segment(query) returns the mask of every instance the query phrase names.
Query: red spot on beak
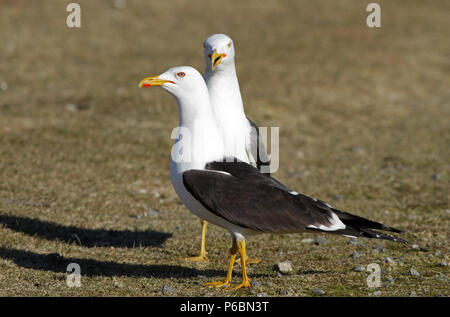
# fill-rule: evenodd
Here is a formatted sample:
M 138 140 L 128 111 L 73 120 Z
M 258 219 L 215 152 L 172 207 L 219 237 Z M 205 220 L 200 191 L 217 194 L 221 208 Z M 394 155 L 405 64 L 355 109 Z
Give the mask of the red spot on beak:
M 146 88 L 153 86 L 149 83 L 146 83 L 142 85 L 145 89 Z

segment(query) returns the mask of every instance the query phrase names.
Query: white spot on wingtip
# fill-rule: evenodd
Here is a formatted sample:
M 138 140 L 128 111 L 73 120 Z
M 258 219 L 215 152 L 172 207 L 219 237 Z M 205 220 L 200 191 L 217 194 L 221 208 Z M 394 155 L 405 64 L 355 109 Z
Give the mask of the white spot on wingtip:
M 331 219 L 329 219 L 331 225 L 330 226 L 326 226 L 322 224 L 318 225 L 319 226 L 314 225 L 310 225 L 306 227 L 317 229 L 319 229 L 325 231 L 334 231 L 344 229 L 346 228 L 346 226 L 339 218 L 335 213 L 331 213 Z

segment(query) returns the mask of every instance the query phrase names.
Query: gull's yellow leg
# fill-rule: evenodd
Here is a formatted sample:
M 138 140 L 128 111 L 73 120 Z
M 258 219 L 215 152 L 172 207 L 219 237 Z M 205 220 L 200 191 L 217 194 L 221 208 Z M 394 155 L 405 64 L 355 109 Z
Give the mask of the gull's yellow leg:
M 247 275 L 246 268 L 246 261 L 247 257 L 246 253 L 245 240 L 243 240 L 237 242 L 238 251 L 240 255 L 241 259 L 242 278 L 242 282 L 240 284 L 233 288 L 234 289 L 238 289 L 244 287 L 250 287 L 250 280 Z
M 231 283 L 232 274 L 236 255 L 238 251 L 238 247 L 235 239 L 233 239 L 233 243 L 231 248 L 230 249 L 230 258 L 226 279 L 223 281 L 205 283 L 204 286 L 217 287 L 221 287 L 223 286 L 230 287 Z
M 206 236 L 207 226 L 208 222 L 205 220 L 200 220 L 200 221 L 202 225 L 202 229 L 201 246 L 201 250 L 199 255 L 194 257 L 185 258 L 185 260 L 189 261 L 198 262 L 208 262 L 209 260 L 207 256 L 206 247 Z

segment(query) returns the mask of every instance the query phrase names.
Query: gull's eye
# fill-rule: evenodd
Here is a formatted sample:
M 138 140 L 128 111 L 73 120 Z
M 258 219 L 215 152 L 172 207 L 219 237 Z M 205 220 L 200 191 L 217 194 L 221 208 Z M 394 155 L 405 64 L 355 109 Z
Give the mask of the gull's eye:
M 229 47 L 227 48 L 231 48 L 232 44 L 232 42 L 229 42 L 227 46 Z
M 184 72 L 180 72 L 176 74 L 178 75 L 177 76 L 181 78 L 185 77 L 185 73 Z

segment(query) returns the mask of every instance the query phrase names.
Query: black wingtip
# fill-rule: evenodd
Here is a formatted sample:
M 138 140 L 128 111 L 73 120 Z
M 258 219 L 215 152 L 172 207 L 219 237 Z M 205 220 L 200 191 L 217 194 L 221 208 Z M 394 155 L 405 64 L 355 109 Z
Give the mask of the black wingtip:
M 333 209 L 333 212 L 335 212 L 341 221 L 347 226 L 353 227 L 358 230 L 361 229 L 371 229 L 387 231 L 396 233 L 401 234 L 406 231 L 392 227 L 358 216 L 345 212 L 339 210 Z
M 368 228 L 354 227 L 346 225 L 348 226 L 344 229 L 333 231 L 324 231 L 320 229 L 308 228 L 308 231 L 318 231 L 326 233 L 334 234 L 352 237 L 360 237 L 372 239 L 379 239 L 392 241 L 401 243 L 405 245 L 409 245 L 409 242 L 396 236 L 390 234 L 382 233 L 378 231 L 372 230 Z
M 393 235 L 383 233 L 369 229 L 358 229 L 366 235 L 362 235 L 368 238 L 382 239 L 391 241 L 396 242 L 403 243 L 401 244 L 409 245 L 409 243 L 405 240 Z M 397 231 L 399 230 L 395 231 L 393 232 L 399 232 Z

